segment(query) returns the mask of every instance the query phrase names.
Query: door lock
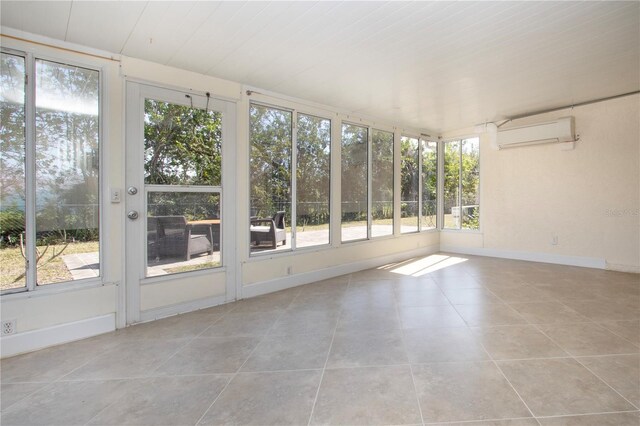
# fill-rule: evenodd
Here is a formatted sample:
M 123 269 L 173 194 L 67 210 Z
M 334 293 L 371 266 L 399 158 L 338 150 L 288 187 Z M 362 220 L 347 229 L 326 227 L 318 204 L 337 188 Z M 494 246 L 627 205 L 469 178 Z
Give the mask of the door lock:
M 138 193 L 138 189 L 135 187 L 133 186 L 129 186 L 131 187 L 128 187 L 127 191 L 129 195 L 136 195 Z
M 139 217 L 139 213 L 137 211 L 133 210 L 132 210 L 127 213 L 127 217 L 132 220 L 135 220 Z

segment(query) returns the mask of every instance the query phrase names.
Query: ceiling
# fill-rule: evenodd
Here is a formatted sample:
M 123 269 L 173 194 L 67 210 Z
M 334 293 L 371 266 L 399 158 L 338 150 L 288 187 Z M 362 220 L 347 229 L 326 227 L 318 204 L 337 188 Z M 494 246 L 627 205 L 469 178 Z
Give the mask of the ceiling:
M 351 2 L 288 2 L 136 1 L 92 2 L 80 1 L 42 2 L 1 0 L 0 7 L 2 26 L 240 82 L 264 89 L 391 121 L 401 125 L 441 132 L 519 114 L 639 90 L 640 83 L 640 2 Z

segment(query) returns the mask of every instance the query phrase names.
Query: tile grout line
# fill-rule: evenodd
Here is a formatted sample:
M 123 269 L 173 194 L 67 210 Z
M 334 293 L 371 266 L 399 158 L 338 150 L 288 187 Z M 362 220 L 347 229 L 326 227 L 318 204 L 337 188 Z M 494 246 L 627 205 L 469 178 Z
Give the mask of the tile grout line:
M 402 327 L 402 321 L 399 310 L 398 301 L 396 297 L 396 293 L 394 291 L 394 305 L 397 319 L 401 328 L 399 333 L 401 338 L 402 343 L 404 352 L 407 358 L 407 362 L 409 363 L 409 367 L 415 396 L 418 407 L 422 425 L 425 425 L 424 417 L 418 393 L 412 366 L 406 346 L 404 334 Z M 439 287 L 438 288 L 445 298 L 447 298 Z
M 210 325 L 204 328 L 204 330 L 188 339 L 183 345 L 178 347 L 167 359 L 159 363 L 156 368 L 152 369 L 149 376 L 136 377 L 116 379 L 117 380 L 128 380 L 143 379 L 151 377 L 158 377 L 153 375 L 156 371 L 168 362 L 175 357 L 176 354 L 186 347 L 198 337 L 207 330 L 224 317 L 228 311 L 223 313 L 221 317 L 216 320 Z M 84 425 L 88 425 L 97 417 L 118 402 L 116 400 L 101 410 L 88 420 Z M 154 339 L 157 340 L 180 340 L 178 339 Z M 179 314 L 174 316 L 188 315 L 189 313 L 184 314 Z
M 635 413 L 639 413 L 640 415 L 640 410 L 636 409 L 636 410 L 611 411 L 597 412 L 592 412 L 581 414 L 562 414 L 558 415 L 540 416 L 535 419 L 548 419 L 546 418 L 552 419 L 556 418 L 577 417 L 582 417 L 602 415 L 614 414 Z
M 490 352 L 486 348 L 483 342 L 478 339 L 478 342 L 483 349 L 487 354 L 489 358 L 493 364 L 515 393 L 534 419 L 536 417 L 533 412 L 529 406 L 524 400 L 523 398 L 509 379 L 500 367 Z M 536 421 L 537 423 L 537 418 Z
M 247 362 L 253 354 L 262 343 L 268 336 L 271 330 L 275 325 L 279 319 L 283 316 L 286 311 L 286 308 L 279 315 L 275 320 L 256 345 L 236 371 L 236 372 L 231 374 L 229 380 L 207 408 L 196 422 L 195 425 L 199 425 L 202 420 L 211 409 L 217 401 L 224 393 L 228 387 L 231 382 L 236 378 L 242 368 Z M 287 307 L 288 308 L 298 296 L 300 293 L 299 291 L 294 298 L 290 301 Z
M 599 380 L 607 386 L 622 398 L 633 407 L 637 409 L 636 405 L 632 403 L 612 386 L 608 382 L 604 380 L 581 362 L 578 360 L 577 356 L 566 350 L 564 351 L 569 354 L 571 359 L 572 359 L 589 372 Z M 542 330 L 536 326 L 539 331 L 552 341 L 559 346 L 561 345 L 549 336 Z M 597 358 L 597 355 L 592 356 Z
M 337 315 L 336 322 L 327 354 L 318 385 L 307 424 L 307 426 L 311 425 L 315 409 L 324 377 L 326 369 L 331 352 L 341 315 L 344 308 L 342 304 L 341 305 Z M 351 285 L 351 279 L 352 277 L 350 273 L 345 291 L 347 291 Z

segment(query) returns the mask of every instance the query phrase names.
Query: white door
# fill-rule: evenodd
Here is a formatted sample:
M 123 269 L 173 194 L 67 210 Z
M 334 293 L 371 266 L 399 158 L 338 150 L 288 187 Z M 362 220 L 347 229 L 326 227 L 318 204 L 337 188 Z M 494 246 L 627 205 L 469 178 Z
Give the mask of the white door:
M 180 91 L 127 82 L 126 153 L 126 187 L 124 193 L 126 204 L 126 270 L 127 324 L 133 323 L 235 299 L 234 216 L 235 192 L 232 166 L 235 162 L 235 104 L 188 91 Z

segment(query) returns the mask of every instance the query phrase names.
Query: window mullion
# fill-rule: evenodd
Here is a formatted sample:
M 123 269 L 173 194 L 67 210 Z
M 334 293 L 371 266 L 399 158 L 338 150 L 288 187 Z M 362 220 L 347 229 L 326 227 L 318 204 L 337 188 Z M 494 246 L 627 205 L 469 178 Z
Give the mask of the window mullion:
M 26 237 L 25 254 L 27 262 L 26 279 L 27 290 L 30 291 L 36 289 L 37 271 L 36 238 L 36 163 L 35 142 L 36 134 L 35 111 L 35 88 L 36 84 L 35 71 L 35 61 L 33 55 L 27 54 L 25 58 L 26 78 L 25 122 L 25 174 L 26 178 L 25 187 L 25 211 L 26 215 L 25 232 Z
M 368 126 L 367 131 L 367 240 L 372 238 L 372 173 L 372 128 Z
M 297 141 L 298 119 L 298 113 L 294 110 L 292 113 L 292 136 L 291 159 L 291 193 L 290 197 L 291 201 L 291 249 L 296 250 L 297 222 Z
M 458 219 L 458 224 L 457 228 L 462 229 L 463 210 L 462 201 L 462 180 L 463 176 L 462 175 L 463 171 L 462 164 L 462 145 L 463 141 L 461 139 L 459 142 L 459 181 L 458 204 L 459 208 Z
M 422 197 L 423 193 L 423 182 L 424 178 L 423 167 L 423 139 L 419 138 L 418 141 L 418 204 L 417 208 L 418 222 L 418 232 L 422 231 L 423 203 Z

